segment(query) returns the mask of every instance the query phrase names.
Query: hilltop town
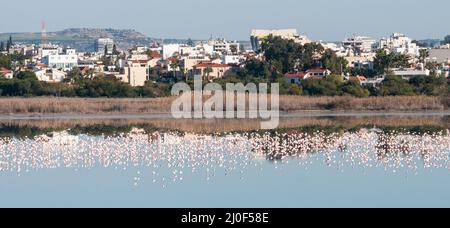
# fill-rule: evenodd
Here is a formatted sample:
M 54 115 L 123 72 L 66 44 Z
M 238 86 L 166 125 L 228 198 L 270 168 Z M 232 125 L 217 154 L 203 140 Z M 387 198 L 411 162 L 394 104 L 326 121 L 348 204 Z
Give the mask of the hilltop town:
M 450 44 L 450 36 L 445 37 L 441 42 L 432 44 L 415 40 L 403 34 L 396 33 L 377 40 L 367 36 L 353 35 L 337 43 L 314 41 L 303 35 L 298 34 L 296 29 L 263 30 L 255 29 L 250 32 L 251 49 L 237 41 L 220 38 L 199 41 L 187 40 L 181 43 L 164 43 L 149 39 L 139 33 L 129 30 L 118 32 L 111 30 L 76 29 L 63 31 L 66 36 L 83 33 L 86 37 L 94 38 L 91 45 L 96 49 L 90 52 L 79 51 L 67 45 L 53 44 L 49 38 L 49 34 L 41 34 L 40 44 L 23 41 L 11 35 L 5 40 L 0 40 L 0 96 L 57 96 L 80 97 L 158 97 L 170 95 L 171 84 L 181 81 L 192 83 L 194 76 L 200 76 L 206 81 L 216 82 L 223 85 L 228 82 L 277 82 L 281 84 L 281 93 L 290 95 L 333 96 L 349 95 L 358 97 L 411 95 L 448 96 L 449 90 Z M 124 48 L 123 39 L 141 40 L 129 48 Z

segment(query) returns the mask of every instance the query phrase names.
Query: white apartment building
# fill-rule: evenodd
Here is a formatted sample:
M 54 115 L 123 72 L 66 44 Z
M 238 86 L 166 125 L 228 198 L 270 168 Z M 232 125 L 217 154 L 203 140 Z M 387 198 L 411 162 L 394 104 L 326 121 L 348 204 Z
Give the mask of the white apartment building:
M 373 52 L 376 41 L 373 39 L 369 37 L 363 36 L 356 36 L 355 34 L 355 36 L 345 39 L 342 43 L 343 48 L 345 49 L 347 53 L 351 52 L 356 55 L 358 55 L 362 53 L 369 53 Z
M 391 52 L 409 55 L 414 57 L 419 56 L 420 52 L 419 53 L 420 48 L 416 44 L 412 42 L 412 39 L 403 34 L 398 33 L 394 33 L 391 37 L 387 39 L 385 38 L 381 39 L 380 42 L 380 48 L 389 50 Z
M 216 39 L 214 40 L 210 40 L 208 41 L 208 45 L 213 47 L 212 48 L 213 54 L 236 54 L 240 52 L 240 44 L 236 41 L 228 41 L 224 39 Z
M 332 50 L 334 52 L 340 57 L 346 56 L 346 54 L 344 48 L 340 47 L 335 43 L 327 43 L 320 41 L 319 43 L 326 49 Z
M 64 72 L 56 69 L 43 69 L 35 71 L 36 76 L 40 82 L 41 81 L 42 81 L 50 83 L 59 83 L 63 81 L 66 77 L 68 75 Z
M 246 59 L 246 57 L 242 55 L 224 55 L 221 57 L 222 63 L 229 65 L 237 65 L 245 61 Z
M 70 70 L 78 66 L 78 59 L 77 55 L 69 55 L 63 54 L 65 55 L 48 55 L 44 57 L 43 56 L 42 62 L 48 66 L 49 68 L 66 70 Z
M 255 29 L 251 31 L 250 39 L 253 51 L 259 51 L 261 47 L 260 48 L 261 43 L 271 35 L 274 36 L 280 37 L 284 39 L 293 40 L 297 43 L 303 44 L 310 43 L 312 41 L 305 36 L 303 36 L 298 34 L 296 29 L 291 29 L 271 30 L 267 30 Z
M 55 46 L 56 47 L 44 47 L 40 48 L 39 52 L 42 59 L 43 58 L 46 56 L 53 55 L 57 55 L 61 53 L 63 51 L 60 48 Z
M 74 67 L 78 67 L 78 56 L 75 49 L 69 48 L 63 49 L 59 47 L 49 47 L 45 48 L 42 48 L 42 52 L 41 52 L 43 56 L 41 62 L 48 66 L 48 68 L 56 69 L 60 69 L 64 70 L 64 71 L 73 69 Z
M 163 59 L 165 60 L 171 57 L 176 53 L 179 53 L 180 45 L 181 44 L 165 44 L 164 46 L 163 44 L 162 51 Z

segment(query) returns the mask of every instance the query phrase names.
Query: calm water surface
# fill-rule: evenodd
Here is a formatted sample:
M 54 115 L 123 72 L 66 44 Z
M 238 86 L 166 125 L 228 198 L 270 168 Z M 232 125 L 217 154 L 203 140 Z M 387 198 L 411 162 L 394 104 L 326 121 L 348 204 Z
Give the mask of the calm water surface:
M 33 128 L 2 126 L 0 144 L 0 207 L 312 207 L 450 207 L 450 137 L 447 130 L 426 131 L 413 131 L 383 130 L 376 128 L 367 128 L 339 131 L 310 130 L 306 131 L 296 130 L 274 132 L 210 134 L 206 135 L 152 130 L 135 127 L 125 131 L 102 128 L 105 132 L 81 131 L 70 129 L 42 132 Z

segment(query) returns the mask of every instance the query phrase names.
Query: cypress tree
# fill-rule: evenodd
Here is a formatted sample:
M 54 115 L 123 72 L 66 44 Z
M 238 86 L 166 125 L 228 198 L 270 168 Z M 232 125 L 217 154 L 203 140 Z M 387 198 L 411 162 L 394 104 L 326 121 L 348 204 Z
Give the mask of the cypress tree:
M 115 43 L 113 46 L 113 55 L 117 55 L 118 53 L 117 48 Z

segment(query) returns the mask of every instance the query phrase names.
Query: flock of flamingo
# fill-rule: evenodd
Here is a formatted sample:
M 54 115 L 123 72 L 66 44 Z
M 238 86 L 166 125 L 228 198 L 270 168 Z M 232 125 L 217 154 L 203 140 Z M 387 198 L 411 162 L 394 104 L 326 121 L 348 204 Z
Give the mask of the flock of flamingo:
M 250 167 L 282 169 L 284 164 L 293 163 L 305 170 L 316 161 L 343 171 L 345 167 L 382 168 L 394 172 L 404 169 L 416 171 L 423 168 L 438 169 L 450 169 L 450 137 L 448 132 L 428 133 L 423 134 L 390 132 L 386 133 L 373 130 L 363 129 L 356 132 L 334 133 L 329 134 L 319 131 L 311 133 L 293 131 L 288 133 L 228 133 L 212 135 L 182 134 L 173 132 L 149 133 L 136 128 L 131 132 L 113 136 L 70 135 L 66 132 L 55 132 L 50 136 L 44 135 L 31 138 L 0 138 L 0 173 L 13 172 L 20 173 L 47 169 L 70 168 L 76 170 L 98 167 L 113 168 L 123 170 L 140 167 L 147 171 L 140 170 L 134 178 L 136 186 L 141 180 L 144 173 L 153 175 L 153 182 L 161 184 L 165 187 L 168 183 L 183 181 L 187 173 L 201 173 L 208 181 L 216 175 L 226 175 L 237 173 L 244 178 L 245 170 Z

